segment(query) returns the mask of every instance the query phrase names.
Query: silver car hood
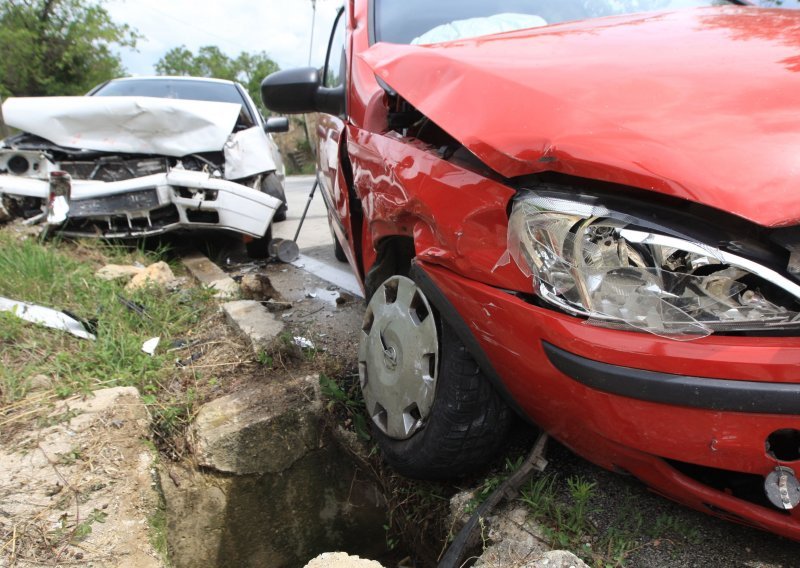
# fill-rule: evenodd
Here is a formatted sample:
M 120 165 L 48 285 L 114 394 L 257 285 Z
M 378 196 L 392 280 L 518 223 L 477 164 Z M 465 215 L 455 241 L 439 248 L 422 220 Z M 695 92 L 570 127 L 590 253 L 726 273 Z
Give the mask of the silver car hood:
M 241 109 L 240 104 L 146 97 L 81 97 L 47 97 L 9 98 L 3 105 L 3 115 L 7 124 L 65 147 L 118 153 L 147 154 L 180 157 L 190 154 L 222 150 L 231 134 Z

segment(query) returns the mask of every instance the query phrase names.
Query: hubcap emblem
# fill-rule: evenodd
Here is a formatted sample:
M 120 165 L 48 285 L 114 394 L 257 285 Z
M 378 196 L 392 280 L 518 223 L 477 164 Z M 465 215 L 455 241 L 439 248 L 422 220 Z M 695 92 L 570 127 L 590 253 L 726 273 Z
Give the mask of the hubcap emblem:
M 396 351 L 394 347 L 389 347 L 384 350 L 384 362 L 386 367 L 390 369 L 395 369 L 397 366 L 397 355 Z

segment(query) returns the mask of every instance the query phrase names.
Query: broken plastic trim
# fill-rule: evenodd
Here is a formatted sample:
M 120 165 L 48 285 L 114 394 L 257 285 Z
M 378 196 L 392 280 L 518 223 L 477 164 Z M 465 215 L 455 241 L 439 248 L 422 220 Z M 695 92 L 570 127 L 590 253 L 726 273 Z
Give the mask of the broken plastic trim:
M 85 329 L 83 323 L 65 313 L 46 307 L 0 297 L 0 312 L 9 312 L 23 320 L 50 328 L 63 330 L 77 337 L 84 339 L 95 340 L 96 336 Z
M 592 324 L 604 326 L 622 326 L 677 340 L 695 339 L 719 331 L 774 330 L 800 330 L 800 315 L 797 302 L 800 298 L 800 286 L 773 270 L 747 259 L 698 242 L 640 229 L 641 223 L 634 217 L 592 204 L 525 191 L 515 200 L 508 230 L 508 252 L 522 271 L 534 279 L 533 289 L 545 301 L 571 314 L 587 317 Z
M 47 223 L 51 225 L 59 225 L 65 222 L 68 216 L 70 207 L 71 185 L 71 177 L 67 172 L 61 171 L 54 171 L 50 173 L 49 184 L 49 192 L 47 206 Z

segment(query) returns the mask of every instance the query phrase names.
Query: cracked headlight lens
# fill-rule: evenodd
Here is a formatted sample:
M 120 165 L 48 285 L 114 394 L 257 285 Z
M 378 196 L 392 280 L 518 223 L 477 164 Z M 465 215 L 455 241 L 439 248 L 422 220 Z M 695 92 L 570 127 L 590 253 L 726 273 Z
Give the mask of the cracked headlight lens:
M 524 273 L 534 278 L 534 291 L 545 301 L 573 315 L 586 316 L 592 324 L 630 328 L 676 339 L 694 339 L 718 331 L 799 330 L 800 326 L 800 286 L 774 271 L 742 257 L 699 243 L 638 228 L 634 218 L 593 205 L 529 192 L 515 201 L 509 225 L 508 243 L 510 255 Z

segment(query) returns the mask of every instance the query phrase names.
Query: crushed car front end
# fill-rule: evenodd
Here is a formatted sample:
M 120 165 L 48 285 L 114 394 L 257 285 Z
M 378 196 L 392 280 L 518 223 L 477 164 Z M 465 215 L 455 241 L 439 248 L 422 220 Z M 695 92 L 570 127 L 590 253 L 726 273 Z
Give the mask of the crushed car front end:
M 792 150 L 800 147 L 796 99 L 800 86 L 791 63 L 797 48 L 798 14 L 730 6 L 582 21 L 424 47 L 375 44 L 362 56 L 372 72 L 390 87 L 388 138 L 352 128 L 349 137 L 356 185 L 375 244 L 392 235 L 410 235 L 415 242 L 414 279 L 512 406 L 578 453 L 607 468 L 635 476 L 656 491 L 699 510 L 800 540 L 800 231 Z M 763 79 L 757 86 L 742 80 L 758 67 Z M 363 97 L 368 110 L 376 100 Z
M 260 191 L 265 175 L 276 168 L 266 147 L 250 142 L 257 127 L 231 133 L 238 113 L 237 105 L 194 101 L 164 101 L 158 99 L 70 97 L 48 101 L 44 99 L 10 99 L 3 107 L 10 123 L 28 130 L 5 140 L 0 150 L 0 216 L 43 220 L 64 235 L 133 238 L 156 235 L 176 230 L 220 229 L 258 238 L 263 237 L 281 201 Z M 62 211 L 54 216 L 55 185 L 67 186 L 59 191 Z M 46 104 L 49 112 L 41 112 Z
M 340 186 L 349 197 L 348 242 L 369 301 L 359 357 L 361 386 L 383 455 L 396 470 L 419 477 L 461 474 L 475 464 L 461 456 L 488 455 L 505 423 L 490 392 L 479 395 L 476 383 L 489 381 L 510 407 L 592 462 L 640 480 L 658 493 L 705 512 L 800 541 L 800 208 L 796 196 L 800 131 L 798 53 L 800 46 L 800 14 L 728 5 L 571 19 L 485 36 L 412 46 L 410 4 L 356 1 L 350 24 L 352 46 Z M 314 100 L 296 108 L 288 94 L 314 92 L 299 74 L 275 75 L 261 86 L 265 99 L 290 112 L 331 111 Z M 459 364 L 471 370 L 468 378 L 451 370 L 452 355 L 436 341 L 455 334 Z M 554 22 L 544 11 L 586 7 L 586 2 L 535 4 L 546 23 Z M 481 2 L 452 3 L 438 10 L 472 7 L 478 16 L 491 9 Z M 416 376 L 397 372 L 410 357 L 419 362 Z M 448 431 L 442 422 L 456 422 L 451 407 L 468 417 Z M 425 322 L 438 318 L 438 335 L 424 331 Z M 429 338 L 409 356 L 417 337 Z M 407 429 L 392 428 L 391 417 Z

